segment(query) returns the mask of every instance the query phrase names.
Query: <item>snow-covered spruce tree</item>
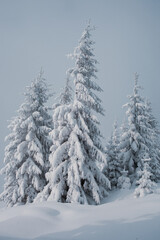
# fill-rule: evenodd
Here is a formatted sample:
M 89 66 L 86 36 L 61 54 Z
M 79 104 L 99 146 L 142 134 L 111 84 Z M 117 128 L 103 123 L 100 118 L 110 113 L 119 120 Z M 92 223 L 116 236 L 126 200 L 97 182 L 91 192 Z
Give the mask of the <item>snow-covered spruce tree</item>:
M 143 166 L 143 170 L 138 171 L 139 179 L 136 183 L 137 183 L 138 187 L 136 188 L 134 193 L 135 197 L 142 197 L 146 195 L 147 194 L 153 193 L 155 189 L 156 185 L 156 183 L 151 179 L 152 175 L 151 170 L 150 163 L 149 163 L 151 160 L 148 155 L 149 154 L 146 154 L 146 158 L 142 161 L 144 162 Z
M 4 200 L 7 206 L 11 206 L 15 205 L 28 203 L 32 202 L 38 193 L 43 190 L 46 183 L 45 174 L 48 170 L 49 166 L 49 162 L 48 159 L 50 150 L 51 142 L 48 136 L 49 131 L 51 131 L 52 127 L 52 119 L 48 112 L 48 110 L 45 105 L 50 95 L 48 92 L 48 87 L 45 80 L 42 76 L 42 70 L 37 78 L 37 79 L 33 81 L 30 87 L 27 87 L 25 95 L 25 103 L 21 105 L 20 109 L 18 111 L 18 116 L 13 119 L 10 124 L 9 127 L 12 133 L 8 135 L 7 139 L 9 143 L 5 149 L 5 156 L 4 160 L 5 164 L 4 168 L 1 171 L 1 173 L 5 174 L 5 179 L 4 190 L 0 196 L 1 200 Z
M 151 104 L 147 99 L 146 104 L 146 114 L 148 125 L 150 129 L 149 133 L 150 133 L 149 139 L 150 140 L 146 139 L 147 142 L 145 143 L 148 145 L 149 151 L 149 156 L 151 159 L 151 161 L 149 163 L 151 168 L 152 176 L 152 180 L 158 181 L 159 179 L 160 181 L 160 146 L 159 137 L 160 131 L 159 133 L 158 123 L 153 115 L 152 110 Z
M 68 180 L 67 202 L 78 202 L 84 204 L 90 204 L 94 203 L 99 204 L 102 198 L 108 195 L 108 189 L 110 189 L 110 183 L 108 179 L 100 170 L 97 166 L 97 162 L 102 162 L 106 160 L 103 147 L 101 143 L 101 134 L 99 128 L 99 122 L 95 115 L 93 115 L 93 111 L 103 115 L 104 111 L 101 104 L 101 100 L 99 98 L 94 92 L 95 91 L 101 92 L 102 90 L 95 81 L 97 78 L 96 74 L 97 70 L 96 66 L 97 62 L 94 57 L 93 48 L 94 43 L 91 39 L 91 33 L 92 29 L 89 23 L 83 33 L 78 46 L 75 50 L 72 56 L 75 60 L 75 67 L 69 71 L 74 80 L 75 89 L 75 93 L 73 105 L 73 109 L 69 116 L 74 125 L 70 134 L 70 146 L 69 153 L 70 163 L 68 167 Z
M 106 154 L 107 164 L 104 165 L 103 169 L 103 173 L 107 176 L 111 183 L 111 187 L 113 188 L 117 187 L 118 178 L 121 176 L 121 172 L 123 168 L 122 163 L 120 160 L 120 154 L 119 145 L 120 143 L 119 138 L 120 138 L 117 125 L 117 121 L 116 123 L 115 121 L 112 134 L 108 142 L 107 143 L 105 151 Z
M 97 71 L 95 65 L 97 62 L 94 58 L 92 47 L 93 43 L 90 39 L 91 35 L 90 36 L 91 27 L 88 25 L 83 34 L 78 47 L 76 49 L 73 55 L 76 61 L 75 68 L 70 70 L 70 74 L 74 77 L 75 91 L 74 99 L 72 104 L 62 99 L 69 99 L 65 92 L 61 94 L 62 98 L 53 113 L 54 130 L 50 133 L 53 140 L 53 145 L 51 149 L 52 152 L 49 159 L 51 164 L 51 167 L 49 171 L 46 175 L 49 182 L 42 193 L 37 196 L 37 201 L 44 200 L 53 200 L 63 202 L 86 204 L 90 204 L 94 203 L 99 204 L 101 199 L 105 196 L 107 196 L 107 191 L 110 187 L 110 182 L 100 170 L 97 166 L 97 161 L 105 161 L 105 157 L 101 143 L 101 135 L 98 127 L 99 122 L 95 116 L 90 112 L 93 110 L 99 113 L 103 114 L 103 109 L 101 106 L 101 100 L 91 91 L 94 90 L 101 91 L 101 88 L 91 79 L 96 77 L 95 72 Z
M 147 120 L 147 116 L 145 102 L 144 100 L 139 93 L 140 86 L 139 88 L 138 83 L 138 76 L 139 75 L 135 74 L 135 83 L 133 93 L 129 98 L 130 102 L 123 106 L 127 107 L 127 112 L 126 112 L 128 119 L 128 127 L 123 133 L 121 140 L 120 149 L 121 147 L 121 158 L 123 159 L 123 163 L 124 167 L 128 172 L 131 182 L 134 180 L 136 173 L 137 170 L 143 169 L 143 163 L 142 159 L 143 159 L 145 154 L 149 152 L 149 141 L 151 141 L 150 135 L 151 133 L 148 121 Z
M 50 163 L 50 168 L 46 175 L 47 181 L 48 179 L 48 184 L 43 188 L 45 189 L 36 196 L 35 202 L 39 202 L 47 200 L 55 200 L 61 202 L 66 202 L 68 185 L 67 180 L 68 182 L 68 169 L 70 161 L 68 151 L 69 153 L 69 144 L 70 146 L 69 140 L 70 134 L 72 130 L 72 123 L 69 118 L 69 114 L 72 110 L 72 106 L 71 102 L 72 98 L 72 89 L 69 83 L 69 79 L 67 79 L 66 84 L 64 88 L 59 97 L 59 102 L 54 105 L 53 117 L 54 129 L 50 133 L 52 141 L 51 152 L 49 159 Z

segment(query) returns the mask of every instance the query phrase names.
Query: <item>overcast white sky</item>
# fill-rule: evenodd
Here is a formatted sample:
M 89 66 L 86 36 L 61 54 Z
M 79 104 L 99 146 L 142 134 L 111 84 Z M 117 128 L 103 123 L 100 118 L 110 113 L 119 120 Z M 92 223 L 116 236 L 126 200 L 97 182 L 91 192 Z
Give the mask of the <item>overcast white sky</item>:
M 160 96 L 160 6 L 160 0 L 0 0 L 0 107 L 1 111 L 0 140 L 0 166 L 3 160 L 4 138 L 7 133 L 7 122 L 12 116 L 16 115 L 16 111 L 22 102 L 24 98 L 22 94 L 25 88 L 37 75 L 42 65 L 48 83 L 53 84 L 53 92 L 58 92 L 63 85 L 67 68 L 73 65 L 72 61 L 67 59 L 66 55 L 72 52 L 77 43 L 88 20 L 91 19 L 91 23 L 96 26 L 96 30 L 93 34 L 93 38 L 96 42 L 95 47 L 95 51 L 96 57 L 99 62 L 99 85 L 103 88 L 104 92 L 100 96 L 103 100 L 103 105 L 106 111 L 106 116 L 101 118 L 102 126 L 102 132 L 106 138 L 110 135 L 113 121 L 117 118 L 120 123 L 124 116 L 124 111 L 121 107 L 127 100 L 126 96 L 132 92 L 134 73 L 136 72 L 140 73 L 140 83 L 144 88 L 143 95 L 148 97 L 152 103 L 154 113 L 160 122 L 160 110 L 159 106 Z

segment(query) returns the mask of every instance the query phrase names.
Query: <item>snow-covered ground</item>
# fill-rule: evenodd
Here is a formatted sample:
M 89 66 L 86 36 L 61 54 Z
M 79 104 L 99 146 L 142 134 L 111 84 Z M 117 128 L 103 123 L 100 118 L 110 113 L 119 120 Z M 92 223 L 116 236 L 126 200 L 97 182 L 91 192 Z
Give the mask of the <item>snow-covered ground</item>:
M 49 240 L 56 240 L 60 239 L 67 240 L 126 240 L 160 240 L 160 194 L 158 193 L 149 195 L 143 198 L 134 199 L 133 194 L 133 190 L 124 190 L 122 191 L 116 191 L 111 194 L 102 205 L 96 206 L 92 206 L 73 204 L 65 204 L 54 202 L 47 202 L 32 204 L 10 208 L 0 208 L 0 240 L 22 240 L 26 239 Z

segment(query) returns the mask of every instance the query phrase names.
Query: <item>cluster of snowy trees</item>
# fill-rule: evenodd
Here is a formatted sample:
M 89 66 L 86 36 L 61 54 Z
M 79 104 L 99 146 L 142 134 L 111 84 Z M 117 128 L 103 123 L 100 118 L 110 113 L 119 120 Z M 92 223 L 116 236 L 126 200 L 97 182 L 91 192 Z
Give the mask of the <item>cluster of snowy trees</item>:
M 156 186 L 156 182 L 160 181 L 160 151 L 159 134 L 158 123 L 153 115 L 151 106 L 150 102 L 142 97 L 139 92 L 141 88 L 138 84 L 138 74 L 135 74 L 135 82 L 133 92 L 133 94 L 129 96 L 129 102 L 123 106 L 127 109 L 126 113 L 127 117 L 127 123 L 123 123 L 119 131 L 115 122 L 114 127 L 111 137 L 108 142 L 106 147 L 106 151 L 107 165 L 104 166 L 103 170 L 104 174 L 108 177 L 111 183 L 112 188 L 130 188 L 131 185 L 136 186 L 135 193 L 135 197 L 142 196 L 148 193 L 152 193 Z
M 39 75 L 26 90 L 25 97 L 25 102 L 20 107 L 18 111 L 18 115 L 11 121 L 9 127 L 11 132 L 7 137 L 8 144 L 5 149 L 4 167 L 1 170 L 1 174 L 5 174 L 5 178 L 4 191 L 0 194 L 0 199 L 4 201 L 8 206 L 12 206 L 34 202 L 52 200 L 62 202 L 86 204 L 100 204 L 101 200 L 106 197 L 111 189 L 118 188 L 129 188 L 136 185 L 135 196 L 143 196 L 144 194 L 153 192 L 157 182 L 160 178 L 160 158 L 159 135 L 158 124 L 152 113 L 151 104 L 143 99 L 139 92 L 138 79 L 138 75 L 136 74 L 133 94 L 129 97 L 129 102 L 125 106 L 127 109 L 127 121 L 119 130 L 116 122 L 112 134 L 105 149 L 101 141 L 102 137 L 99 127 L 100 123 L 95 114 L 105 115 L 100 98 L 95 94 L 102 91 L 102 90 L 96 82 L 97 78 L 96 74 L 98 69 L 96 67 L 97 61 L 94 57 L 94 43 L 91 39 L 91 27 L 89 23 L 83 33 L 78 46 L 74 51 L 72 56 L 75 61 L 75 66 L 67 71 L 67 78 L 65 87 L 59 97 L 59 101 L 52 108 L 53 114 L 52 118 L 49 113 L 50 109 L 46 106 L 47 102 L 51 95 L 42 71 Z M 72 90 L 70 82 L 73 78 L 74 90 Z

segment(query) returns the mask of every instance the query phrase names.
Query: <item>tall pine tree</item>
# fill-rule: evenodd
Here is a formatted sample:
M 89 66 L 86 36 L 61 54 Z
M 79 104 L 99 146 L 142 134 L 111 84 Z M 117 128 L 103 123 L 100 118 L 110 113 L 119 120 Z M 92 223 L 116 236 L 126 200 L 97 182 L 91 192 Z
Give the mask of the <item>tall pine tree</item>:
M 70 70 L 70 75 L 74 78 L 75 92 L 73 103 L 71 104 L 65 101 L 61 100 L 59 106 L 54 110 L 53 119 L 55 127 L 51 134 L 53 141 L 53 145 L 51 149 L 52 152 L 49 159 L 50 159 L 51 167 L 47 175 L 46 175 L 50 183 L 45 188 L 42 194 L 37 197 L 37 200 L 53 200 L 72 203 L 73 202 L 83 204 L 99 204 L 101 199 L 109 193 L 107 191 L 110 187 L 110 182 L 100 170 L 97 166 L 97 162 L 104 161 L 105 157 L 101 141 L 101 134 L 99 128 L 98 129 L 99 122 L 92 112 L 93 109 L 95 112 L 103 114 L 103 109 L 101 105 L 101 100 L 91 91 L 95 90 L 101 92 L 101 88 L 92 80 L 97 78 L 95 74 L 97 71 L 95 64 L 98 62 L 94 59 L 91 36 L 90 32 L 91 28 L 89 24 L 83 33 L 78 46 L 75 50 L 73 56 L 75 59 L 75 67 Z M 60 99 L 71 99 L 67 97 L 64 98 L 65 94 L 61 94 L 62 98 Z
M 29 203 L 33 201 L 37 194 L 42 190 L 46 183 L 45 174 L 48 170 L 49 166 L 49 162 L 48 159 L 50 150 L 51 142 L 50 138 L 48 136 L 49 131 L 51 131 L 52 127 L 52 120 L 45 105 L 50 95 L 48 92 L 48 87 L 45 80 L 42 75 L 42 70 L 38 77 L 32 83 L 30 87 L 27 87 L 25 95 L 25 102 L 21 106 L 18 112 L 18 116 L 13 119 L 10 124 L 9 127 L 12 132 L 8 135 L 7 139 L 9 143 L 5 149 L 5 156 L 4 160 L 5 164 L 4 168 L 1 171 L 1 173 L 5 174 L 5 179 L 4 190 L 0 197 L 2 199 L 6 202 L 7 206 L 11 206 L 21 204 Z
M 100 170 L 97 166 L 97 162 L 101 162 L 105 161 L 104 149 L 101 143 L 101 134 L 99 128 L 100 123 L 97 118 L 93 113 L 93 111 L 103 115 L 104 113 L 100 98 L 93 91 L 101 92 L 102 90 L 94 80 L 97 80 L 97 69 L 96 67 L 97 61 L 94 57 L 93 48 L 94 43 L 91 39 L 91 33 L 92 29 L 89 23 L 82 35 L 78 46 L 75 50 L 72 56 L 75 60 L 75 67 L 70 71 L 74 81 L 75 89 L 75 93 L 73 105 L 73 111 L 74 127 L 70 135 L 70 147 L 69 154 L 71 163 L 68 170 L 68 184 L 69 186 L 67 198 L 67 202 L 92 203 L 92 202 L 99 204 L 101 199 L 107 195 L 107 192 L 110 187 L 110 182 Z

